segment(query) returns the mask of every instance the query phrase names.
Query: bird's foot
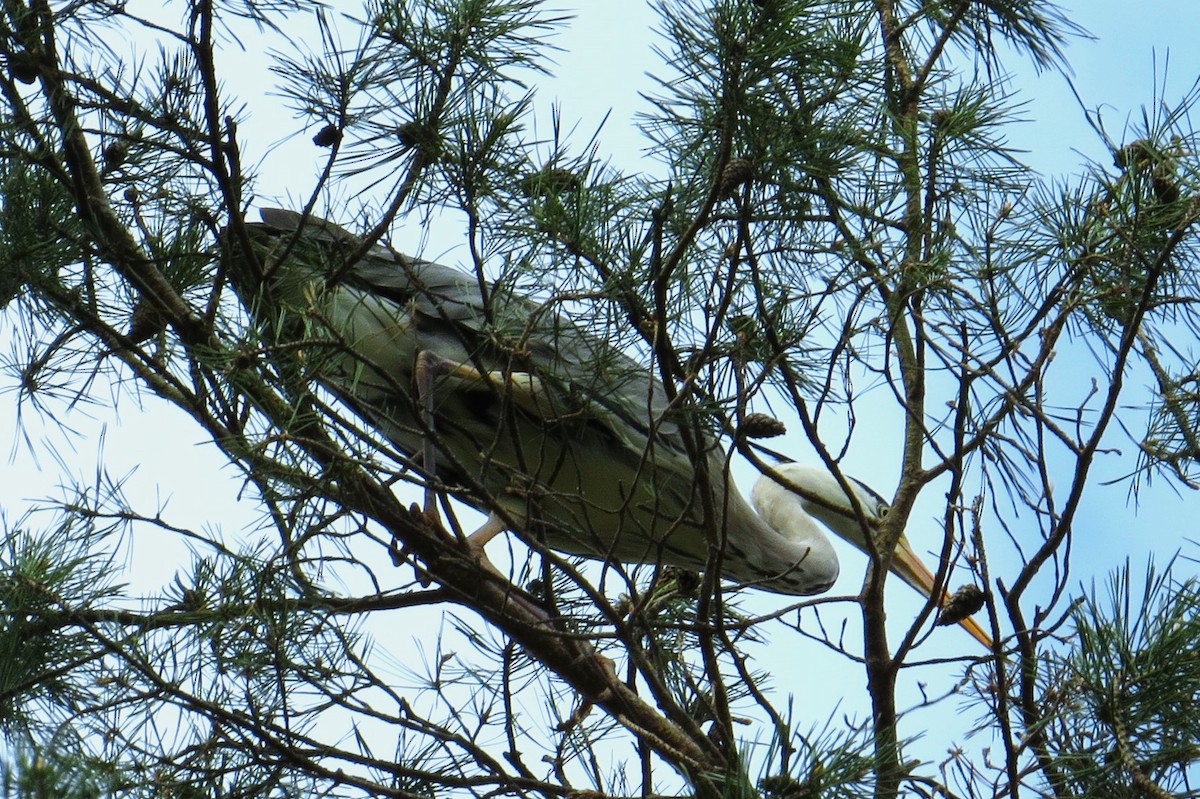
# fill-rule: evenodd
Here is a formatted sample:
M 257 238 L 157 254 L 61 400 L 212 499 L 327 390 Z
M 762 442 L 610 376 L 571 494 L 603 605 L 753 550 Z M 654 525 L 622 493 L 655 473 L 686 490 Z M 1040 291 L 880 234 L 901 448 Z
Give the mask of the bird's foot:
M 583 654 L 576 661 L 590 661 L 594 668 L 598 669 L 600 685 L 604 685 L 594 695 L 582 697 L 577 707 L 569 718 L 555 727 L 557 732 L 568 732 L 577 727 L 587 716 L 595 704 L 602 704 L 613 699 L 615 687 L 621 683 L 617 674 L 615 661 L 595 651 L 595 649 Z
M 523 610 L 537 619 L 536 624 L 548 626 L 552 621 L 548 612 L 533 598 L 511 583 L 510 578 L 499 570 L 488 558 L 483 546 L 506 527 L 493 516 L 478 530 L 468 536 L 455 535 L 446 529 L 436 511 L 430 511 L 413 502 L 408 509 L 413 520 L 432 533 L 460 542 L 469 558 L 495 581 L 509 589 L 505 601 Z M 410 561 L 423 587 L 428 587 L 433 581 L 429 572 L 420 566 L 410 547 L 394 537 L 388 549 L 394 564 L 398 566 Z
M 456 535 L 447 530 L 434 506 L 427 502 L 424 507 L 413 502 L 408 509 L 410 518 L 426 530 L 440 538 L 449 539 L 461 544 L 467 553 L 476 564 L 495 576 L 508 580 L 488 559 L 484 547 L 503 527 L 496 529 L 495 519 L 491 519 L 480 529 L 468 536 Z M 413 556 L 411 547 L 394 536 L 388 550 L 393 563 L 397 567 L 411 561 L 423 586 L 428 587 L 430 580 L 428 573 L 420 567 Z
M 388 548 L 388 552 L 394 566 L 398 568 L 406 564 L 411 564 L 417 580 L 423 588 L 429 588 L 432 583 L 430 575 L 420 564 L 411 547 L 400 539 L 397 535 L 394 534 Z M 429 524 L 425 514 L 414 504 L 410 509 L 410 513 L 419 521 L 424 524 Z
M 594 707 L 594 703 L 587 699 L 583 699 L 572 713 L 568 719 L 555 726 L 555 731 L 561 733 L 566 733 L 571 731 L 580 725 Z

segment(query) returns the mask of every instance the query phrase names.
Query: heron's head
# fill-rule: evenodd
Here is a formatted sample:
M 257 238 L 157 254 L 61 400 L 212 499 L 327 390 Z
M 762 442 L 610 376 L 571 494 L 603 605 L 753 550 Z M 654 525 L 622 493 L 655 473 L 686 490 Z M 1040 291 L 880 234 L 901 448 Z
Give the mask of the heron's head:
M 846 477 L 846 483 L 861 510 L 861 519 L 855 509 L 851 496 L 833 474 L 823 467 L 794 463 L 788 463 L 775 466 L 776 473 L 791 485 L 782 487 L 768 476 L 760 482 L 763 492 L 787 491 L 798 499 L 805 513 L 816 519 L 841 538 L 865 553 L 870 553 L 866 535 L 873 536 L 889 511 L 889 503 L 871 488 L 851 477 Z M 891 571 L 925 598 L 933 597 L 935 577 L 913 551 L 903 533 L 897 544 L 890 566 Z M 990 649 L 992 645 L 990 636 L 969 617 L 959 623 L 974 637 Z M 940 605 L 944 605 L 948 597 L 943 590 L 938 599 Z M 760 489 L 756 486 L 756 505 Z
M 755 490 L 756 502 L 766 499 L 766 495 L 781 492 L 798 501 L 805 512 L 820 522 L 837 535 L 863 551 L 867 551 L 865 533 L 873 530 L 888 512 L 889 505 L 880 495 L 864 484 L 847 476 L 846 481 L 866 521 L 867 531 L 856 513 L 850 496 L 832 473 L 823 467 L 794 463 L 776 465 L 775 471 L 787 485 L 782 485 L 767 476 Z

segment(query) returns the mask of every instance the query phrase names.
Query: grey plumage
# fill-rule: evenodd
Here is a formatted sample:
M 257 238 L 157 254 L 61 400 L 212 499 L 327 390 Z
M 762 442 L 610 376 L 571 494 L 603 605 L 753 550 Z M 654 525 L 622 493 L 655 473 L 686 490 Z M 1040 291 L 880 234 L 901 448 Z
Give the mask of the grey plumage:
M 497 510 L 523 536 L 569 554 L 633 563 L 655 563 L 697 569 L 707 566 L 710 528 L 716 531 L 723 577 L 784 594 L 813 594 L 829 590 L 838 574 L 838 558 L 817 521 L 863 551 L 873 551 L 866 541 L 889 508 L 880 496 L 855 479 L 840 480 L 825 468 L 786 462 L 755 482 L 754 511 L 728 479 L 727 460 L 717 440 L 697 431 L 708 479 L 699 480 L 682 431 L 650 366 L 636 362 L 613 345 L 573 324 L 553 303 L 536 303 L 507 284 L 483 285 L 471 274 L 374 246 L 352 264 L 346 260 L 362 246 L 357 237 L 326 221 L 275 209 L 246 226 L 253 254 L 240 251 L 230 235 L 222 237 L 226 270 L 270 353 L 279 344 L 280 369 L 291 370 L 301 360 L 306 371 L 372 424 L 420 472 L 431 423 L 436 444 L 436 474 L 425 476 L 439 488 L 494 516 Z M 921 594 L 946 606 L 947 596 L 901 534 L 889 569 Z M 417 362 L 432 357 L 440 367 L 424 395 L 417 391 Z M 991 636 L 968 617 L 954 619 L 987 648 L 992 648 Z M 707 494 L 714 518 L 706 525 L 703 495 Z
M 320 382 L 351 406 L 418 467 L 426 437 L 414 375 L 418 354 L 425 351 L 453 367 L 435 379 L 432 395 L 438 452 L 436 478 L 455 496 L 489 513 L 498 504 L 524 535 L 563 552 L 630 563 L 661 563 L 695 569 L 704 567 L 708 548 L 699 491 L 710 492 L 723 545 L 723 575 L 781 593 L 804 594 L 827 590 L 837 573 L 836 557 L 807 538 L 771 529 L 726 479 L 726 459 L 714 440 L 703 436 L 710 481 L 699 486 L 679 425 L 667 411 L 667 399 L 650 369 L 573 324 L 553 305 L 535 303 L 504 284 L 481 286 L 473 275 L 374 245 L 357 263 L 344 263 L 360 240 L 336 225 L 311 217 L 302 230 L 298 213 L 272 209 L 247 226 L 256 257 L 248 258 L 227 242 L 227 261 L 234 286 L 262 329 L 290 341 L 306 340 Z

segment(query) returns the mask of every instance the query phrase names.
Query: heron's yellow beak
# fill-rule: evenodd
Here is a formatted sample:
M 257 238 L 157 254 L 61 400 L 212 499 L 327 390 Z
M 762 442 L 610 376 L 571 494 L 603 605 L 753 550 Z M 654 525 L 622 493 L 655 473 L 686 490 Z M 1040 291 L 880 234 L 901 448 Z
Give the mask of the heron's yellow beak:
M 891 571 L 927 598 L 933 596 L 934 576 L 917 556 L 912 551 L 906 539 L 902 536 L 897 545 L 891 565 Z M 994 647 L 991 637 L 969 616 L 962 619 L 959 623 L 970 635 L 990 650 Z M 939 607 L 944 607 L 948 598 L 944 590 L 938 600 Z

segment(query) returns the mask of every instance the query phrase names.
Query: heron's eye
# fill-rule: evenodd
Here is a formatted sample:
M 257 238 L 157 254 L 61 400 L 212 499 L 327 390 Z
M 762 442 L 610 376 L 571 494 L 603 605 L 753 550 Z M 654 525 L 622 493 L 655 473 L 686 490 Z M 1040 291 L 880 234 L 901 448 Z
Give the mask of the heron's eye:
M 890 507 L 885 503 L 881 503 L 877 506 L 875 514 L 877 518 L 882 519 L 886 517 L 890 511 Z

